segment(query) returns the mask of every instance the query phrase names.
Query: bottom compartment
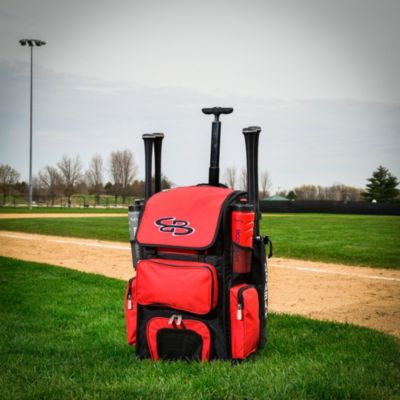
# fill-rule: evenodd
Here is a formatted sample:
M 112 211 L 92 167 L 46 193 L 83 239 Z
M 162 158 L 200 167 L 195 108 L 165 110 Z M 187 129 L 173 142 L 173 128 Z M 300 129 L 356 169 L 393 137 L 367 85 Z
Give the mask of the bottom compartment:
M 252 353 L 256 351 L 259 343 L 260 333 L 259 302 L 258 293 L 254 285 L 241 284 L 231 288 L 230 293 L 230 305 L 231 327 L 231 347 L 233 359 L 243 359 L 247 357 Z
M 184 318 L 179 314 L 174 314 L 170 317 L 154 317 L 149 320 L 147 326 L 146 331 L 147 341 L 151 357 L 154 361 L 160 359 L 175 360 L 180 359 L 205 361 L 210 359 L 211 339 L 210 331 L 206 324 L 198 320 Z

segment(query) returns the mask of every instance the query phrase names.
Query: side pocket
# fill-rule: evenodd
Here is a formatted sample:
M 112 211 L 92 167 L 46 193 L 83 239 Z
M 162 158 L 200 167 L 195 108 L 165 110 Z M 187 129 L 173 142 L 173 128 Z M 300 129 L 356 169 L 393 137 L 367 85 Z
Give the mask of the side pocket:
M 256 351 L 259 343 L 260 328 L 259 313 L 259 300 L 258 293 L 254 285 L 241 284 L 230 288 L 230 306 L 231 326 L 232 358 L 237 359 L 243 359 L 247 357 L 252 353 Z
M 136 277 L 129 279 L 125 295 L 125 315 L 126 325 L 127 341 L 130 346 L 136 344 L 136 336 L 137 314 L 137 309 L 136 286 Z

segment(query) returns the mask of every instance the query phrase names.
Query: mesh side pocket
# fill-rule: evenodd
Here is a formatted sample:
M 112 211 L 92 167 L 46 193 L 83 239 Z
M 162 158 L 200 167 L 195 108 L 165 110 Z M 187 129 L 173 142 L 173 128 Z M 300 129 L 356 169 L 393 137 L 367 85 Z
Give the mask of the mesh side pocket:
M 202 340 L 200 336 L 194 332 L 189 330 L 165 329 L 161 329 L 157 335 L 157 339 L 158 354 L 161 359 L 170 360 L 184 359 L 187 360 L 195 360 L 199 361 L 201 359 L 202 349 Z

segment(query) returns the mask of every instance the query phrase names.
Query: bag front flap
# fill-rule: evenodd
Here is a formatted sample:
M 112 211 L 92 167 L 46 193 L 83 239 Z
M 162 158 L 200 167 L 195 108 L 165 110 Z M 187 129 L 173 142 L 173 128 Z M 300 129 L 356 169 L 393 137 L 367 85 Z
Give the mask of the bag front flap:
M 152 246 L 203 249 L 210 247 L 215 241 L 224 204 L 234 196 L 235 192 L 230 189 L 203 185 L 170 189 L 153 195 L 147 202 L 139 226 L 136 238 L 139 244 Z

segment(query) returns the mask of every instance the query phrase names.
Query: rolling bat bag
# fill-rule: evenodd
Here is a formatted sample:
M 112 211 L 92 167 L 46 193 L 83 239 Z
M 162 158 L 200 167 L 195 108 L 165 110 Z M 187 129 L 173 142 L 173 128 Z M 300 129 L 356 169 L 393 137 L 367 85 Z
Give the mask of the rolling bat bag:
M 136 238 L 140 251 L 140 259 L 136 266 L 136 277 L 130 280 L 125 295 L 125 311 L 128 343 L 136 346 L 136 354 L 141 358 L 176 360 L 244 359 L 264 346 L 266 341 L 266 319 L 267 305 L 265 245 L 268 241 L 268 237 L 261 237 L 254 227 L 254 208 L 249 206 L 247 193 L 211 185 L 199 185 L 171 189 L 154 194 L 147 200 L 141 213 Z

